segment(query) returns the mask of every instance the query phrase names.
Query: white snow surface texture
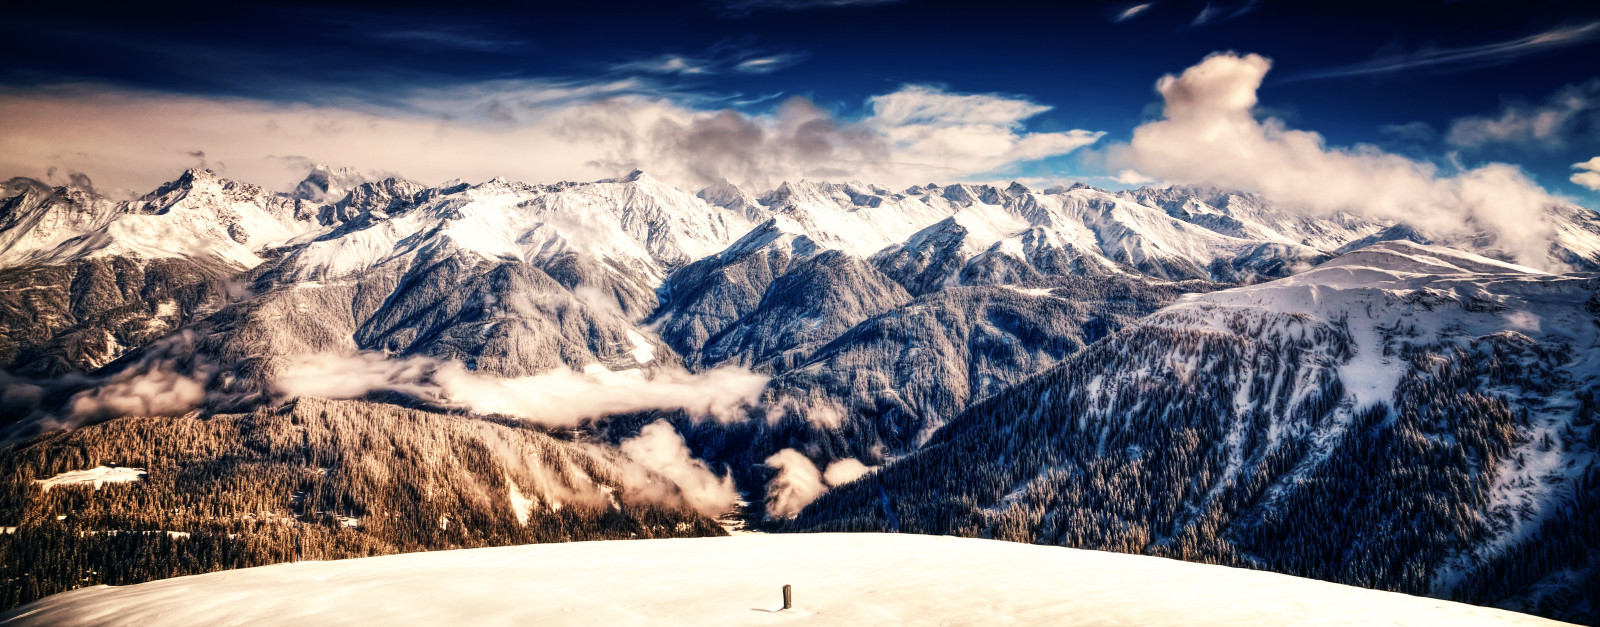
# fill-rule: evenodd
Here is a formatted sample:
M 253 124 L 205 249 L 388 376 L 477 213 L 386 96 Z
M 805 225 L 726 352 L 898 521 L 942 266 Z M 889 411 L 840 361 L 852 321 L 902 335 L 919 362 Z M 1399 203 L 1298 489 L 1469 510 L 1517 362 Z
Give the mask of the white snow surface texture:
M 966 538 L 892 534 L 759 534 L 717 538 L 584 542 L 419 553 L 340 561 L 285 564 L 157 581 L 133 586 L 88 588 L 48 597 L 0 619 L 12 625 L 566 625 L 978 624 L 1143 625 L 1528 625 L 1560 623 L 1512 612 L 1268 573 L 1149 557 Z M 794 609 L 780 612 L 782 585 L 793 585 Z

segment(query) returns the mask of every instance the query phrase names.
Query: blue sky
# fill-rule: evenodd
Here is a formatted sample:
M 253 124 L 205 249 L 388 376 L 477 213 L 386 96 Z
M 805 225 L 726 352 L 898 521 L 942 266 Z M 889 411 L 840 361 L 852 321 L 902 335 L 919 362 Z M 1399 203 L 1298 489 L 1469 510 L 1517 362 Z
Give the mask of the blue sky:
M 16 111 L 71 109 L 52 98 L 111 94 L 93 115 L 113 117 L 120 94 L 136 94 L 155 110 L 165 97 L 273 111 L 340 109 L 369 115 L 498 120 L 505 108 L 492 97 L 499 89 L 531 107 L 557 107 L 627 95 L 671 103 L 689 114 L 731 109 L 752 117 L 771 116 L 798 95 L 826 114 L 828 124 L 847 126 L 874 117 L 872 98 L 920 85 L 952 94 L 987 95 L 1037 106 L 1016 111 L 1015 137 L 1081 130 L 1097 134 L 1098 142 L 1055 155 L 1073 144 L 955 161 L 939 170 L 957 178 L 1075 178 L 1112 186 L 1119 168 L 1105 164 L 1103 147 L 1128 140 L 1134 128 L 1160 116 L 1162 99 L 1153 87 L 1159 77 L 1184 71 L 1214 52 L 1256 53 L 1272 59 L 1255 114 L 1322 134 L 1332 147 L 1368 144 L 1449 170 L 1500 161 L 1520 166 L 1543 187 L 1596 206 L 1600 196 L 1570 181 L 1574 165 L 1600 153 L 1600 4 L 1576 2 L 1223 2 L 1081 3 L 824 0 L 732 0 L 683 3 L 524 3 L 512 11 L 497 3 L 456 2 L 445 6 L 325 2 L 283 6 L 165 3 L 88 10 L 40 5 L 10 9 L 0 26 L 0 104 Z M 0 162 L 0 176 L 35 175 L 50 166 L 137 186 L 150 177 L 116 164 L 138 156 L 132 148 L 74 162 L 83 145 L 62 138 L 60 150 L 47 149 L 61 129 L 33 132 L 28 157 L 53 163 Z M 211 133 L 194 135 L 187 153 L 229 154 L 235 171 L 252 173 L 245 160 L 294 157 L 333 162 L 360 152 L 253 155 L 240 142 Z M 131 114 L 122 128 L 177 124 Z M 536 177 L 547 170 L 512 168 L 508 174 Z

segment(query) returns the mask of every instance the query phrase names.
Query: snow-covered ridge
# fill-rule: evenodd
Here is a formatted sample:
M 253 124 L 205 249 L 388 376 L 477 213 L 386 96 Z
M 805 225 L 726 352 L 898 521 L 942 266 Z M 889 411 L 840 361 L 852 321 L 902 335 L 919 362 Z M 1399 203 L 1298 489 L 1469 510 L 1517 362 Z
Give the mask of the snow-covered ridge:
M 14 625 L 118 623 L 148 625 L 324 624 L 423 625 L 452 624 L 683 624 L 907 624 L 1460 625 L 1553 625 L 1557 622 L 1507 611 L 1253 571 L 1149 557 L 964 538 L 891 534 L 785 534 L 693 539 L 586 542 L 420 553 L 330 562 L 303 562 L 178 578 L 119 588 L 101 586 L 55 595 L 0 616 Z M 794 608 L 782 611 L 781 588 L 792 585 Z

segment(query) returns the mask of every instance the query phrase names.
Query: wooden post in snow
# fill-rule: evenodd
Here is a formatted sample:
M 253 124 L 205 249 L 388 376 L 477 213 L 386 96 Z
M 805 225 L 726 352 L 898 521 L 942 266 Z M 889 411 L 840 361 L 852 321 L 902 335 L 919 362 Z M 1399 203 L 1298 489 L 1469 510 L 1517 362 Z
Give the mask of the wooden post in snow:
M 788 610 L 792 608 L 792 600 L 791 585 L 785 584 L 782 589 L 783 599 L 783 610 Z

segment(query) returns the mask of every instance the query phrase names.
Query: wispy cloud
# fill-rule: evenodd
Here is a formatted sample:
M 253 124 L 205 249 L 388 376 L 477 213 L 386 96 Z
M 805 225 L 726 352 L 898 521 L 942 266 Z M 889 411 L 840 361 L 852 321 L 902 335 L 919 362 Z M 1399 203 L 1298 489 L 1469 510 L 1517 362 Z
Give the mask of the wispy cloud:
M 781 53 L 754 57 L 743 60 L 733 66 L 733 71 L 752 74 L 764 74 L 790 67 L 804 60 L 805 55 L 797 53 Z
M 1146 3 L 1136 4 L 1113 10 L 1110 20 L 1114 23 L 1122 23 L 1133 19 L 1145 13 L 1156 5 L 1155 1 Z
M 1529 55 L 1587 43 L 1600 37 L 1600 22 L 1590 22 L 1585 24 L 1559 26 L 1534 34 L 1506 41 L 1463 47 L 1427 49 L 1406 53 L 1388 55 L 1362 63 L 1305 72 L 1286 78 L 1285 82 L 1293 81 L 1393 73 L 1426 68 L 1442 69 L 1449 68 L 1457 69 L 1508 62 Z
M 1212 23 L 1222 22 L 1242 16 L 1251 12 L 1257 8 L 1258 0 L 1249 0 L 1241 4 L 1207 2 L 1191 23 L 1190 27 L 1197 27 Z
M 802 52 L 781 51 L 777 52 L 753 49 L 726 43 L 720 43 L 699 54 L 666 53 L 613 64 L 610 68 L 613 72 L 644 74 L 689 76 L 733 73 L 740 74 L 763 74 L 785 69 L 804 61 L 807 55 Z
M 529 43 L 519 40 L 499 38 L 472 29 L 456 28 L 435 28 L 433 29 L 410 29 L 374 32 L 370 36 L 371 40 L 410 46 L 448 48 L 489 53 L 510 52 L 525 49 Z
M 674 54 L 663 54 L 652 57 L 614 64 L 611 69 L 621 72 L 635 72 L 655 74 L 671 74 L 684 75 L 707 74 L 715 73 L 715 61 Z
M 885 5 L 901 3 L 905 0 L 724 0 L 720 3 L 726 16 L 741 16 L 756 11 L 767 10 L 796 11 Z

